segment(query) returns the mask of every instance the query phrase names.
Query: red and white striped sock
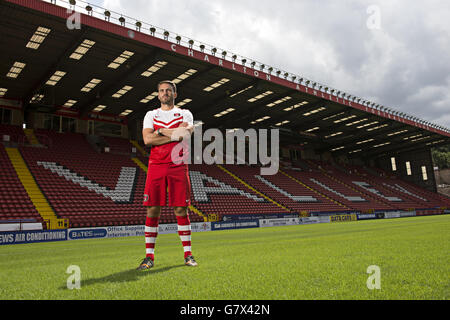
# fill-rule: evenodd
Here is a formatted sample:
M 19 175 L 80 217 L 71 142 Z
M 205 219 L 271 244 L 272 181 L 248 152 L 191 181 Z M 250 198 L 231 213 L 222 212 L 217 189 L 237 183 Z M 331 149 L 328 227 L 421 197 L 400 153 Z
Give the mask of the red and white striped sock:
M 190 255 L 192 255 L 191 248 L 191 226 L 190 221 L 188 215 L 187 215 L 183 217 L 177 216 L 178 232 L 180 239 L 181 239 L 184 251 L 184 256 L 185 258 Z
M 153 218 L 148 217 L 146 218 L 145 227 L 145 237 L 146 253 L 146 257 L 150 257 L 153 261 L 154 259 L 154 251 L 156 239 L 158 233 L 159 217 Z

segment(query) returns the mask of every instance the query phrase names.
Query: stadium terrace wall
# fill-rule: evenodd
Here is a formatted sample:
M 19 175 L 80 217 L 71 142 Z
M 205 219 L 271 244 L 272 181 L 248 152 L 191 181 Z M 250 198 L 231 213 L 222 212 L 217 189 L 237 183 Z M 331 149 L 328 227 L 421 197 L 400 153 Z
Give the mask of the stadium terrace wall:
M 382 219 L 387 219 L 431 215 L 450 214 L 450 209 L 443 209 L 425 210 L 413 211 L 392 211 L 373 213 L 355 213 L 335 215 L 329 215 L 305 217 L 297 217 L 243 220 L 212 222 L 191 223 L 192 232 L 201 232 L 240 229 L 312 224 L 323 223 L 332 223 L 353 222 L 361 220 Z M 0 245 L 18 244 L 59 241 L 90 239 L 99 239 L 138 236 L 145 236 L 144 225 L 137 225 L 135 226 L 118 226 L 87 228 L 76 228 L 60 230 L 24 231 L 0 232 Z M 162 234 L 177 233 L 178 228 L 177 224 L 165 224 L 159 226 L 158 233 Z

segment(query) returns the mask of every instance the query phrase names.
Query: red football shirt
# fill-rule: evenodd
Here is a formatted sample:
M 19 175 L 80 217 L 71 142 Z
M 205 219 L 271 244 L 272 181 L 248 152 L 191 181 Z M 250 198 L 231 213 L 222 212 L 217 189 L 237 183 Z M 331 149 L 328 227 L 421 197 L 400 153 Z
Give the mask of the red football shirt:
M 186 122 L 190 125 L 193 125 L 193 114 L 188 110 L 175 107 L 170 110 L 166 111 L 159 108 L 148 112 L 144 118 L 143 129 L 150 128 L 156 130 L 163 128 L 173 129 L 178 127 L 181 123 Z M 173 163 L 171 157 L 172 149 L 180 142 L 173 142 L 158 146 L 152 146 L 149 160 L 149 164 L 166 164 Z

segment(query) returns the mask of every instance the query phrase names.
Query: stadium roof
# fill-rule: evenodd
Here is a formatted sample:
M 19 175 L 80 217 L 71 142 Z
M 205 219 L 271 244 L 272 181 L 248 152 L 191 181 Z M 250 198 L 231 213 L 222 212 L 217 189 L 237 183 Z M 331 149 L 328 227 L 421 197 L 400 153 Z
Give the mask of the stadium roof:
M 157 83 L 162 80 L 176 80 L 179 94 L 176 103 L 192 111 L 195 119 L 203 122 L 204 129 L 211 128 L 231 129 L 236 128 L 280 128 L 282 144 L 298 145 L 307 144 L 322 151 L 331 151 L 334 155 L 346 154 L 350 157 L 374 157 L 442 145 L 450 143 L 450 130 L 406 114 L 351 95 L 290 73 L 275 69 L 258 62 L 183 37 L 122 15 L 89 5 L 82 1 L 69 1 L 1 0 L 0 5 L 1 30 L 0 97 L 23 101 L 23 109 L 49 112 L 64 108 L 76 110 L 83 119 L 93 112 L 125 117 L 129 120 L 141 121 L 147 111 L 159 106 L 155 93 Z

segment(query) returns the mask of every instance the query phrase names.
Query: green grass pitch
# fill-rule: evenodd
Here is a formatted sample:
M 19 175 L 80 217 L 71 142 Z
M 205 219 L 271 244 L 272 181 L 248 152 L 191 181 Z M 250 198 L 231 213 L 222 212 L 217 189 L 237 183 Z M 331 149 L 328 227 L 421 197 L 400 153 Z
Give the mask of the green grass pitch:
M 450 296 L 449 265 L 450 215 L 350 222 L 346 223 L 303 225 L 192 233 L 193 253 L 199 265 L 196 269 L 183 266 L 183 250 L 177 234 L 161 234 L 157 237 L 155 267 L 147 272 L 135 270 L 145 254 L 144 237 L 136 237 L 70 241 L 0 246 L 0 300 L 30 299 L 83 300 L 111 299 L 142 300 L 263 300 L 394 299 L 407 300 L 411 299 L 448 300 Z M 67 289 L 67 280 L 72 275 L 65 272 L 70 265 L 79 266 L 81 274 L 80 289 Z M 369 289 L 366 282 L 372 274 L 367 272 L 367 268 L 372 265 L 379 266 L 380 289 Z

